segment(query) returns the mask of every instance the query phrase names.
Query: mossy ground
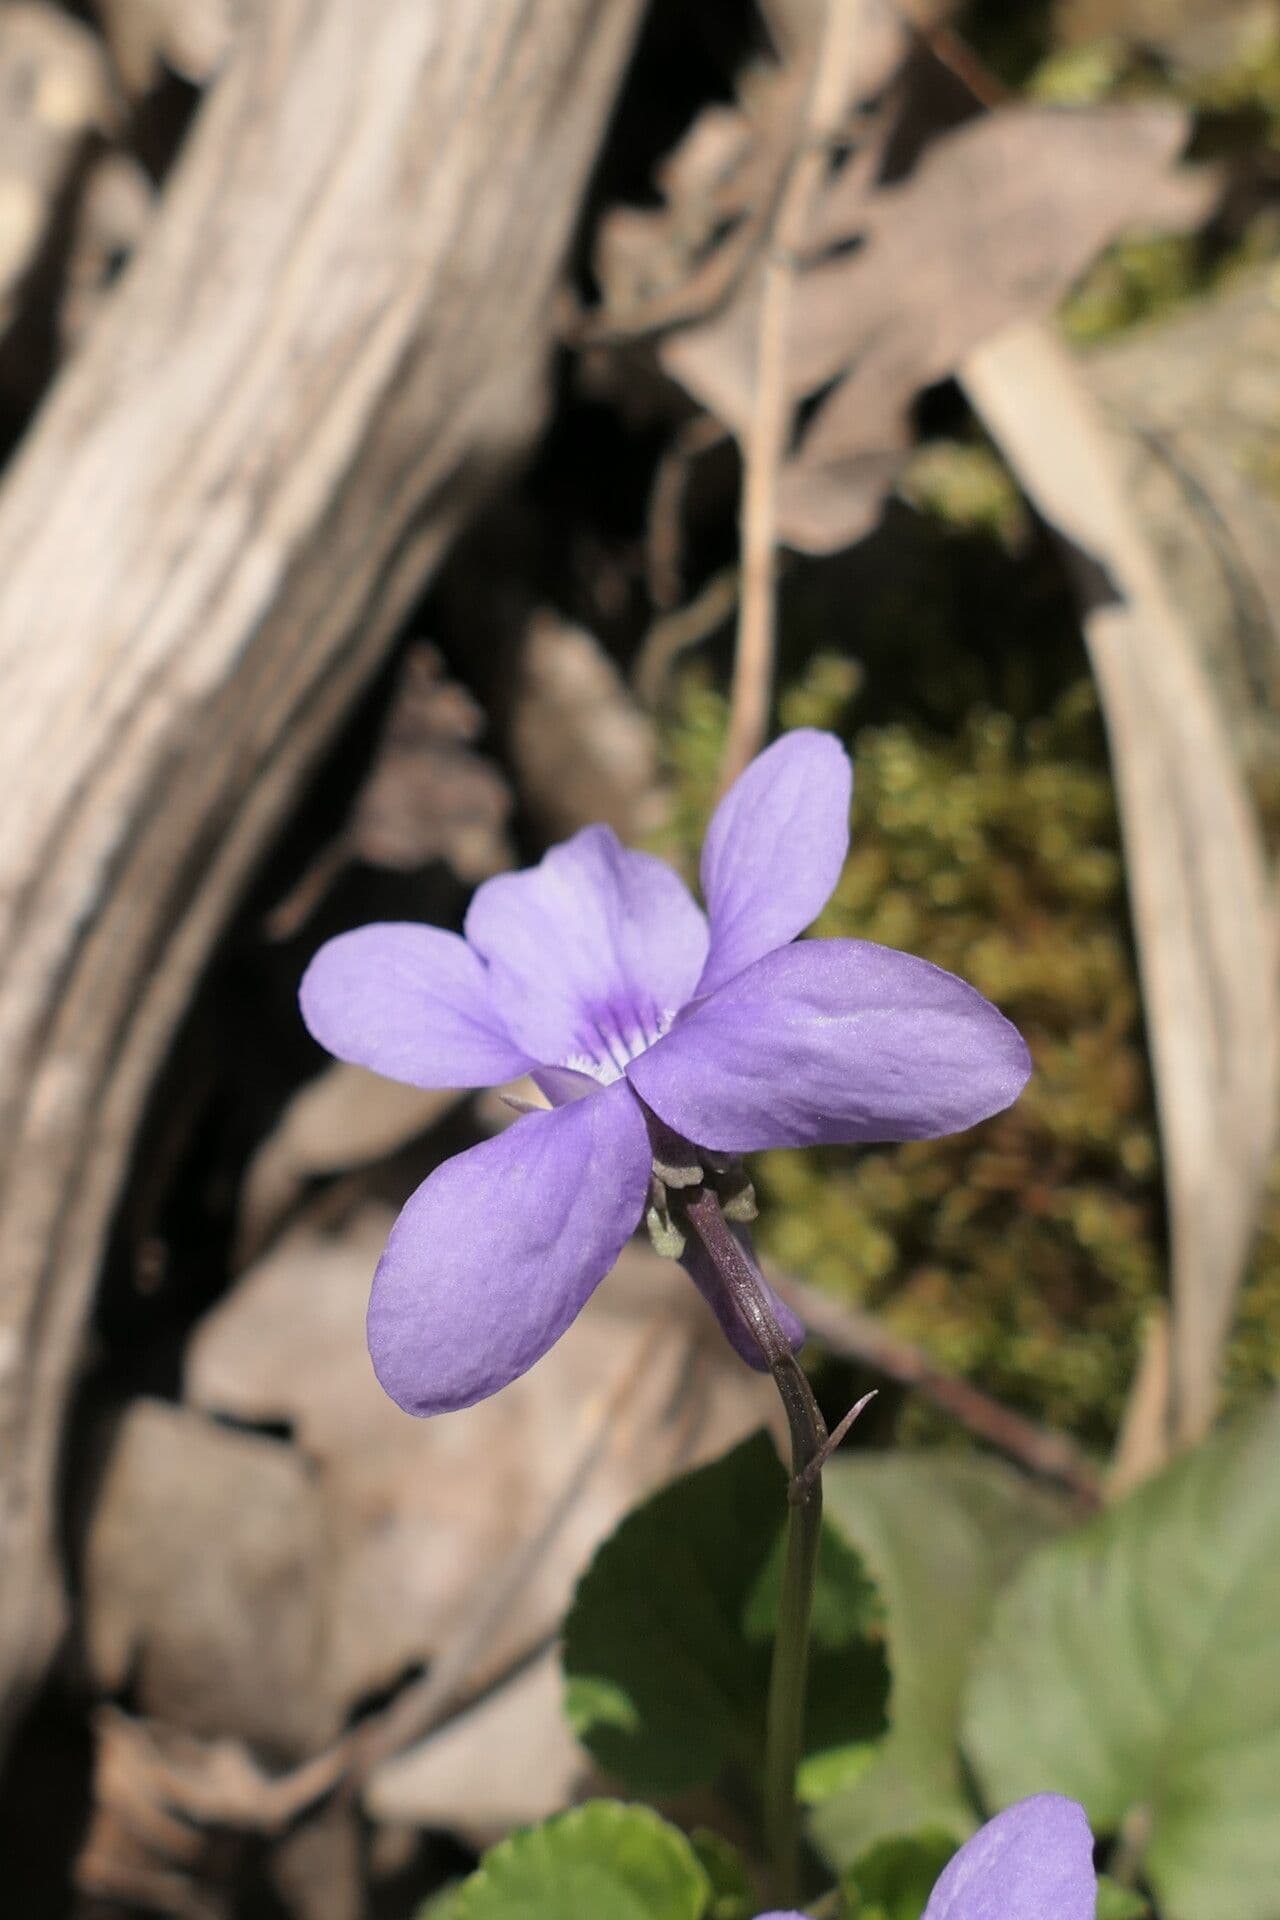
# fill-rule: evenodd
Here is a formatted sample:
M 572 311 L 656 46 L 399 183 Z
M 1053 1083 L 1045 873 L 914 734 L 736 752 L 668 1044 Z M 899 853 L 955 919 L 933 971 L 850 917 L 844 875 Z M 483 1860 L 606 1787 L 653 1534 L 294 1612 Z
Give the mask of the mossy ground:
M 852 852 L 818 934 L 863 937 L 920 953 L 970 979 L 1021 1027 L 1036 1058 L 1035 1078 L 1012 1112 L 954 1139 L 891 1148 L 764 1155 L 757 1166 L 761 1245 L 782 1264 L 840 1295 L 875 1307 L 890 1325 L 1008 1402 L 1102 1447 L 1116 1434 L 1146 1316 L 1167 1287 L 1159 1151 L 1106 743 L 1086 662 L 1047 550 L 1020 525 L 1017 499 L 993 455 L 973 442 L 932 448 L 908 482 L 925 511 L 892 517 L 887 547 L 855 583 L 821 566 L 794 576 L 784 599 L 784 664 L 780 724 L 832 726 L 850 742 L 857 769 Z M 686 674 L 666 734 L 679 797 L 667 850 L 691 867 L 714 789 L 725 707 L 719 681 L 707 669 Z M 1237 1396 L 1280 1372 L 1280 1187 L 1260 1235 L 1230 1360 L 1230 1387 Z M 826 601 L 828 633 L 849 589 L 859 596 L 846 645 L 806 647 Z M 913 1401 L 907 1419 L 913 1432 L 928 1430 L 930 1417 Z

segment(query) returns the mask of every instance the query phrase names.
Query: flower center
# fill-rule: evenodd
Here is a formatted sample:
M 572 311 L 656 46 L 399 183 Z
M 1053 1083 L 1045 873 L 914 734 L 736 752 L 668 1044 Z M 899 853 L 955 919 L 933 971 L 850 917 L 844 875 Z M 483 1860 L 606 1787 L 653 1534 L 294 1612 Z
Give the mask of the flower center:
M 604 1085 L 612 1084 L 622 1077 L 629 1063 L 650 1047 L 668 1031 L 674 1018 L 674 1012 L 662 1012 L 651 1002 L 642 1005 L 606 1003 L 585 1012 L 575 1032 L 575 1051 L 557 1064 L 588 1075 Z

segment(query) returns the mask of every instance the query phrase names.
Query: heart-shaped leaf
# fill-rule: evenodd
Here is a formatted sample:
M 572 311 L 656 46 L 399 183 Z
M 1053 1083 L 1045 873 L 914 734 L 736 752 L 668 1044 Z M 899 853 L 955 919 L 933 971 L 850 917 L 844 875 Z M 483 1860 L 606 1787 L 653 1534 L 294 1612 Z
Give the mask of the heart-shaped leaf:
M 648 1809 L 599 1800 L 512 1836 L 486 1855 L 477 1872 L 457 1890 L 446 1910 L 448 1920 L 704 1920 L 711 1897 L 710 1883 L 688 1839 Z
M 1115 1509 L 1034 1555 L 1000 1600 L 977 1668 L 965 1722 L 965 1746 L 993 1803 L 1002 1804 L 1048 1788 L 1082 1800 L 1097 1833 L 1124 1832 L 1167 1920 L 1274 1920 L 1280 1873 L 1280 1413 L 1280 1400 L 1182 1459 Z

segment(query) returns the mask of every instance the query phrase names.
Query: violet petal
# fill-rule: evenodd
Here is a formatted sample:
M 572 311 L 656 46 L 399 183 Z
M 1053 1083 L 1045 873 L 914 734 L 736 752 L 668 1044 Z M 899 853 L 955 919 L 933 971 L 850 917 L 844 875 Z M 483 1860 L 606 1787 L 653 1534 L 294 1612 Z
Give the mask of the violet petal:
M 680 1262 L 711 1308 L 725 1335 L 740 1357 L 757 1371 L 768 1371 L 768 1363 L 754 1335 L 739 1311 L 718 1270 L 695 1235 L 690 1234 Z M 756 1266 L 757 1275 L 783 1334 L 793 1351 L 798 1351 L 805 1341 L 806 1329 L 801 1321 L 764 1278 Z M 735 1237 L 754 1266 L 755 1262 L 748 1237 L 743 1229 L 732 1227 Z
M 848 756 L 833 735 L 804 728 L 786 734 L 751 763 L 722 799 L 709 825 L 702 852 L 701 883 L 711 922 L 711 947 L 697 992 L 712 992 L 757 959 L 794 939 L 817 917 L 836 885 L 848 848 L 853 772 Z
M 474 895 L 465 923 L 467 941 L 489 962 L 496 1001 L 513 1036 L 542 1063 L 604 1070 L 596 1077 L 615 1078 L 631 1054 L 657 1037 L 692 993 L 702 969 L 709 937 L 704 916 L 675 872 L 655 857 L 624 848 L 609 827 L 589 827 L 550 851 L 533 870 L 491 878 Z
M 1012 1104 L 1030 1073 L 1030 1057 L 1018 1031 L 973 987 L 924 960 L 864 941 L 814 939 L 766 956 L 683 1016 L 670 1034 L 629 1066 L 629 1077 L 641 1096 L 670 1127 L 709 1150 L 736 1153 L 767 1148 L 932 1138 L 962 1130 Z
M 396 1220 L 374 1278 L 368 1318 L 369 1347 L 377 1376 L 390 1397 L 409 1413 L 424 1415 L 461 1409 L 497 1392 L 532 1366 L 572 1323 L 640 1220 L 649 1186 L 650 1150 L 642 1112 L 624 1081 L 577 1102 L 524 1117 L 498 1136 L 442 1163 L 413 1194 Z
M 522 1075 L 534 1062 L 510 1037 L 495 1006 L 485 965 L 457 934 L 417 923 L 374 923 L 329 939 L 317 952 L 304 973 L 298 995 L 304 1020 L 313 1037 L 334 1056 L 392 1079 L 427 1088 L 493 1086 Z
M 1097 1890 L 1092 1839 L 1084 1809 L 1075 1801 L 1053 1794 L 1040 1794 L 1011 1806 L 987 1823 L 955 1854 L 938 1879 L 925 1911 L 924 1920 L 1094 1920 Z

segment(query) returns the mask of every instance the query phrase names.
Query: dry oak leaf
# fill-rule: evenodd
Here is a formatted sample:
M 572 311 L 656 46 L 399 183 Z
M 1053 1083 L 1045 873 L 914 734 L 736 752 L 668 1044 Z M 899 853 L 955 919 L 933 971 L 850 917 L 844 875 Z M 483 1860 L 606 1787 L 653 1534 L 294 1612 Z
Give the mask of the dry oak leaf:
M 1014 319 L 1048 314 L 1104 245 L 1134 226 L 1186 226 L 1205 212 L 1212 187 L 1174 165 L 1188 132 L 1185 113 L 1159 102 L 1075 111 L 1016 105 L 970 121 L 934 140 L 909 176 L 888 186 L 869 185 L 864 163 L 836 175 L 816 203 L 805 261 L 795 279 L 783 371 L 793 404 L 829 388 L 781 472 L 777 526 L 782 541 L 805 552 L 829 552 L 851 543 L 874 524 L 881 500 L 909 444 L 908 408 L 919 391 L 949 374 L 973 347 Z M 669 334 L 658 349 L 663 368 L 740 437 L 748 431 L 755 379 L 761 272 L 758 264 L 726 305 L 710 319 Z
M 552 1648 L 425 1742 L 376 1766 L 362 1791 L 365 1809 L 374 1821 L 452 1831 L 479 1851 L 517 1826 L 536 1824 L 571 1803 L 590 1765 L 566 1723 L 563 1705 L 564 1686 L 558 1650 Z
M 207 1410 L 248 1423 L 286 1423 L 315 1472 L 328 1524 L 326 1686 L 340 1707 L 391 1685 L 410 1668 L 438 1657 L 466 1633 L 496 1574 L 546 1522 L 573 1480 L 587 1429 L 656 1336 L 643 1379 L 593 1473 L 574 1492 L 562 1523 L 485 1655 L 494 1675 L 555 1629 L 585 1561 L 632 1504 L 694 1457 L 709 1457 L 771 1416 L 770 1395 L 731 1353 L 682 1273 L 641 1245 L 631 1245 L 568 1334 L 531 1372 L 494 1399 L 447 1418 L 414 1421 L 394 1406 L 377 1386 L 365 1347 L 364 1324 L 370 1280 L 393 1217 L 392 1210 L 372 1203 L 331 1233 L 306 1224 L 285 1235 L 198 1327 L 187 1354 L 186 1397 Z
M 660 781 L 658 742 L 653 722 L 641 709 L 612 660 L 592 634 L 545 609 L 533 615 L 521 644 L 510 728 L 510 745 L 523 801 L 550 837 L 565 837 L 584 826 L 603 821 L 625 841 L 634 841 L 664 821 L 667 797 Z
M 300 1756 L 334 1735 L 341 1721 L 326 1698 L 323 1638 L 328 1552 L 321 1501 L 308 1465 L 296 1449 L 260 1435 L 232 1431 L 187 1408 L 144 1398 L 130 1405 L 109 1445 L 87 1537 L 83 1578 L 83 1650 L 91 1679 L 102 1692 L 115 1695 L 129 1685 L 139 1710 L 195 1735 L 238 1738 L 276 1759 Z
M 512 861 L 505 830 L 514 804 L 510 791 L 498 768 L 472 750 L 485 725 L 485 713 L 466 690 L 446 677 L 436 649 L 422 645 L 410 650 L 373 761 L 356 803 L 349 828 L 351 852 L 374 866 L 410 871 L 443 857 L 463 880 L 475 883 L 505 868 Z

